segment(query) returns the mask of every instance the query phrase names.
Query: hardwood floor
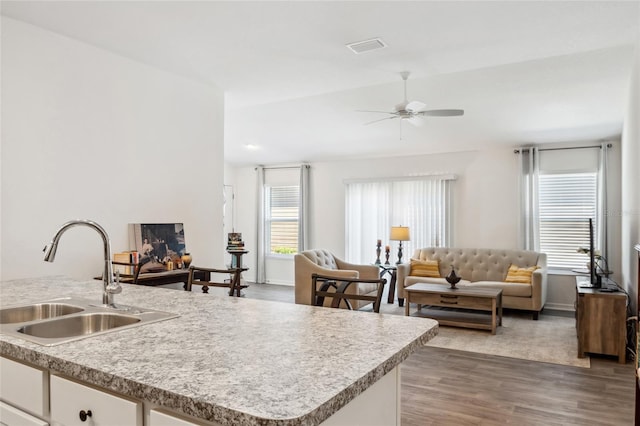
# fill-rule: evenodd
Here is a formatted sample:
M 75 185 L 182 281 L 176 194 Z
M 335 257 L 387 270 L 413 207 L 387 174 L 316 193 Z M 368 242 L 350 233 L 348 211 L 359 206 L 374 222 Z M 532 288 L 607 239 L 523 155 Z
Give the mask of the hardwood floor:
M 404 362 L 402 370 L 402 426 L 450 425 L 634 425 L 634 370 L 631 364 L 619 365 L 615 358 L 592 358 L 590 369 L 573 367 L 429 347 L 424 347 Z
M 634 424 L 634 369 L 631 362 L 621 366 L 615 357 L 591 357 L 591 369 L 551 364 L 425 346 L 406 360 L 402 368 L 402 426 L 454 425 L 458 426 L 475 425 L 489 426 L 509 424 L 530 426 L 536 425 L 608 425 L 625 426 Z M 253 285 L 245 290 L 245 297 L 293 303 L 293 287 L 264 284 Z

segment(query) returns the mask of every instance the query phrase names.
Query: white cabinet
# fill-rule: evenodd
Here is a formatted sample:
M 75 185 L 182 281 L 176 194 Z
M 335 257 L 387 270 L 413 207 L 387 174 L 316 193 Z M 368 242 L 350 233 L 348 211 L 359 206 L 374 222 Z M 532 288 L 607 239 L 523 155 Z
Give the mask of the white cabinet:
M 48 394 L 49 388 L 47 371 L 20 363 L 0 356 L 0 370 L 2 373 L 2 380 L 0 380 L 0 399 L 7 402 L 13 406 L 18 407 L 32 414 L 43 417 L 48 415 L 49 408 L 48 403 L 49 399 Z
M 189 426 L 220 426 L 216 423 L 194 420 L 174 414 L 152 404 L 147 405 L 146 411 L 142 401 L 133 399 L 69 379 L 52 372 L 9 359 L 0 356 L 0 426 L 114 426 Z
M 75 425 L 110 426 L 116 425 L 143 426 L 143 409 L 142 402 L 111 394 L 52 374 L 50 379 L 51 409 L 51 421 L 53 425 L 60 425 L 71 426 Z
M 30 415 L 18 409 L 0 401 L 0 425 L 5 426 L 47 426 L 50 424 L 36 417 Z

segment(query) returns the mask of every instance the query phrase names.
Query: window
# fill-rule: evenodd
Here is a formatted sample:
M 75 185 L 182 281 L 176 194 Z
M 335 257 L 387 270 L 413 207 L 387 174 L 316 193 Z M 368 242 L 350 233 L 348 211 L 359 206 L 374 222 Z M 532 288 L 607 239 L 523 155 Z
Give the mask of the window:
M 300 195 L 299 186 L 265 186 L 265 201 L 266 205 L 265 212 L 265 219 L 267 242 L 266 241 L 267 254 L 276 254 L 289 255 L 297 253 L 298 249 L 299 209 Z
M 451 188 L 454 176 L 431 176 L 419 178 L 402 178 L 380 181 L 350 182 L 346 184 L 345 192 L 346 218 L 346 256 L 348 261 L 361 264 L 372 263 L 376 260 L 375 249 L 376 240 L 381 239 L 384 245 L 389 245 L 391 249 L 390 263 L 396 263 L 397 257 L 398 242 L 388 240 L 391 226 L 409 226 L 411 240 L 403 243 L 403 262 L 410 258 L 415 248 L 450 245 L 451 239 Z
M 589 247 L 589 218 L 593 219 L 595 248 L 606 262 L 608 249 L 607 196 L 608 152 L 612 144 L 602 143 L 598 145 L 555 147 L 541 149 L 534 147 L 523 147 L 515 152 L 519 154 L 521 193 L 521 236 L 522 248 L 546 253 L 548 267 L 554 269 L 588 269 L 589 253 L 579 253 L 577 249 Z
M 597 172 L 589 172 L 585 173 L 558 173 L 540 174 L 538 182 L 539 212 L 539 237 L 540 251 L 547 254 L 548 268 L 572 268 L 585 269 L 588 256 L 577 252 L 578 247 L 589 248 L 589 237 L 588 218 L 596 219 L 597 205 Z M 597 240 L 599 234 L 596 229 L 594 233 L 596 239 L 595 246 L 600 246 Z

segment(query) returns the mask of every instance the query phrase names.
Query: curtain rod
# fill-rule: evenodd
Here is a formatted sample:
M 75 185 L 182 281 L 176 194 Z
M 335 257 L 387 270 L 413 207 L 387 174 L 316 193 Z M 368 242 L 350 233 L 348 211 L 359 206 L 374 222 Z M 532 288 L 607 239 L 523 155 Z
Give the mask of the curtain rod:
M 580 149 L 589 149 L 596 148 L 601 149 L 601 145 L 595 145 L 591 146 L 582 146 L 576 147 L 554 148 L 539 148 L 538 150 L 539 152 L 546 151 L 567 150 Z M 531 147 L 524 147 L 526 148 L 515 149 L 514 152 L 516 154 L 520 153 L 521 150 L 529 150 L 533 148 Z M 608 142 L 607 147 L 608 148 L 612 148 L 613 144 L 609 143 Z
M 263 170 L 267 170 L 286 169 L 301 169 L 299 168 L 306 165 L 308 166 L 310 166 L 306 164 L 303 164 L 299 166 L 289 166 L 263 167 Z M 253 169 L 257 171 L 257 167 Z

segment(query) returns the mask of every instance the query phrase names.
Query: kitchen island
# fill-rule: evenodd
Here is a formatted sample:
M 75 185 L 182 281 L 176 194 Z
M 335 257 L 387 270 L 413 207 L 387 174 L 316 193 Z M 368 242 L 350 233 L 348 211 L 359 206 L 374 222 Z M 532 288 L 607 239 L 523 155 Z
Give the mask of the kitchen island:
M 340 413 L 349 409 L 359 417 L 358 411 L 371 411 L 376 418 L 376 410 L 394 413 L 395 422 L 399 424 L 399 366 L 407 357 L 437 334 L 437 322 L 428 319 L 343 310 L 130 285 L 123 285 L 123 292 L 116 296 L 116 303 L 172 312 L 180 317 L 53 346 L 44 346 L 7 335 L 0 335 L 0 356 L 45 370 L 51 376 L 57 375 L 143 402 L 145 407 L 143 424 L 147 424 L 149 408 L 165 410 L 196 423 L 231 425 L 295 425 L 340 424 Z M 70 296 L 101 301 L 102 284 L 95 281 L 78 281 L 62 277 L 0 281 L 1 308 Z M 381 403 L 357 403 L 382 382 L 390 383 L 393 398 L 380 407 Z

